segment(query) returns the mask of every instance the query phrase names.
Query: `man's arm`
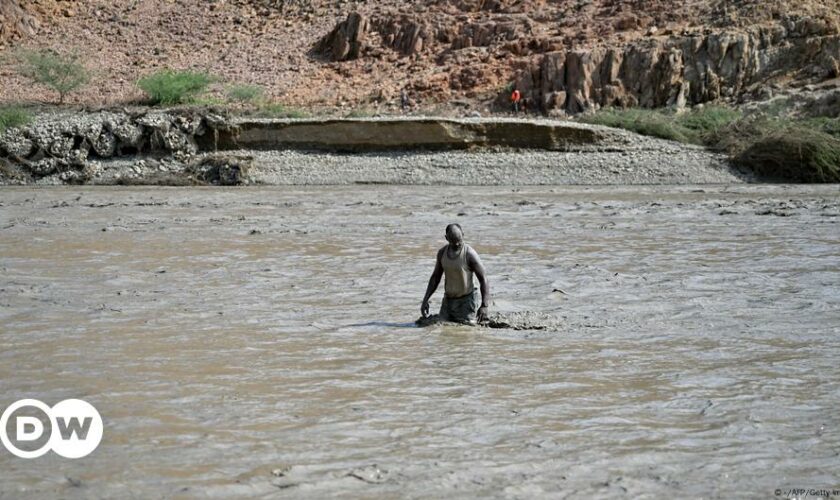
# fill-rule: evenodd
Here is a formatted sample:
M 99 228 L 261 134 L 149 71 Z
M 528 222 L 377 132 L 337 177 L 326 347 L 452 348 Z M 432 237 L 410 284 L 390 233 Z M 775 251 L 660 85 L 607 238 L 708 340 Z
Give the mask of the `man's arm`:
M 435 268 L 429 280 L 426 292 L 421 305 L 421 314 L 423 318 L 428 317 L 429 311 L 429 300 L 436 290 L 439 285 L 443 274 L 443 270 L 441 262 L 441 258 L 443 249 L 437 253 Z
M 480 307 L 477 314 L 477 320 L 480 321 L 487 319 L 487 311 L 490 301 L 490 287 L 489 280 L 487 279 L 484 267 L 477 253 L 471 248 L 467 255 L 467 264 L 474 273 L 478 279 L 482 298 Z

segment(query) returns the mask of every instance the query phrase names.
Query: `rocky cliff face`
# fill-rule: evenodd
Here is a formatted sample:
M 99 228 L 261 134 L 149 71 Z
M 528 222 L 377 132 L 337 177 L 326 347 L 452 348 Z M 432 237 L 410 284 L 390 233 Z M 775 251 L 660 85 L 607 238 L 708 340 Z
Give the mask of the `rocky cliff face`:
M 467 48 L 498 46 L 507 57 L 537 55 L 515 76 L 513 86 L 519 89 L 529 104 L 543 111 L 573 114 L 605 106 L 640 107 L 684 106 L 726 99 L 762 98 L 773 92 L 766 84 L 771 81 L 818 81 L 840 76 L 840 40 L 836 26 L 824 19 L 802 16 L 786 18 L 776 23 L 748 28 L 688 30 L 656 37 L 654 28 L 647 37 L 617 46 L 564 49 L 555 40 L 533 37 L 533 26 L 529 18 L 515 16 L 497 21 L 433 24 L 411 16 L 382 16 L 369 18 L 354 12 L 320 41 L 315 50 L 336 62 L 381 55 L 382 46 L 394 50 L 405 56 L 418 56 L 424 53 L 442 52 L 440 59 Z M 478 86 L 483 75 L 454 70 L 450 75 L 449 87 L 456 90 Z M 640 22 L 636 16 L 621 17 L 619 27 L 638 27 Z M 501 95 L 497 103 L 504 105 L 507 95 Z
M 766 98 L 773 90 L 766 84 L 773 81 L 819 81 L 840 76 L 840 39 L 833 27 L 809 18 L 787 20 L 774 26 L 739 30 L 722 30 L 646 39 L 620 47 L 604 47 L 544 53 L 516 77 L 515 85 L 527 98 L 544 111 L 556 110 L 571 114 L 603 106 L 641 107 L 684 106 L 725 99 Z
M 42 47 L 79 52 L 97 80 L 71 97 L 72 102 L 98 105 L 143 99 L 135 84 L 140 76 L 165 68 L 203 68 L 227 84 L 244 83 L 264 86 L 267 96 L 281 103 L 346 113 L 355 108 L 392 112 L 399 110 L 400 89 L 407 89 L 411 101 L 427 112 L 483 113 L 494 104 L 507 106 L 505 89 L 514 81 L 537 110 L 572 112 L 608 104 L 654 105 L 702 102 L 717 98 L 736 100 L 776 84 L 781 88 L 819 82 L 832 74 L 833 59 L 838 59 L 834 37 L 840 33 L 840 0 L 473 0 L 202 0 L 0 0 L 0 58 L 12 47 Z M 0 71 L 0 102 L 51 99 L 45 89 L 34 87 L 14 71 Z M 224 97 L 225 84 L 214 86 L 215 97 Z

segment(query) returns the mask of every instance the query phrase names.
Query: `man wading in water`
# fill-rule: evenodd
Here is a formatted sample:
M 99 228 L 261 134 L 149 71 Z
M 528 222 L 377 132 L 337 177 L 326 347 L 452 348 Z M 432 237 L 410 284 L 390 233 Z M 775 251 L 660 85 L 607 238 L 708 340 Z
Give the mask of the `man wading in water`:
M 451 224 L 446 227 L 446 239 L 449 243 L 438 251 L 434 270 L 429 281 L 426 293 L 421 306 L 421 316 L 426 319 L 429 315 L 429 300 L 436 290 L 443 275 L 445 275 L 445 291 L 440 310 L 440 320 L 474 324 L 486 320 L 488 304 L 490 299 L 489 282 L 486 277 L 484 268 L 477 252 L 463 241 L 463 232 L 460 224 Z M 477 276 L 480 285 L 481 297 L 480 307 L 473 280 L 473 273 Z

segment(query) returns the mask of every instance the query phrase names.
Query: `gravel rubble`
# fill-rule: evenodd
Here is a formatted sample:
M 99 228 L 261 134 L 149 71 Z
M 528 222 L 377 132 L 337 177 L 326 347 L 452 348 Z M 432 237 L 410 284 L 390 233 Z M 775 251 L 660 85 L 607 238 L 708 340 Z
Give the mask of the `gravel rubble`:
M 455 185 L 557 185 L 572 184 L 595 185 L 618 184 L 709 184 L 750 182 L 751 177 L 731 167 L 725 156 L 711 153 L 703 149 L 663 142 L 659 148 L 593 152 L 510 151 L 467 151 L 349 154 L 291 151 L 235 151 L 231 154 L 254 156 L 254 164 L 249 175 L 252 183 L 279 185 L 380 184 Z

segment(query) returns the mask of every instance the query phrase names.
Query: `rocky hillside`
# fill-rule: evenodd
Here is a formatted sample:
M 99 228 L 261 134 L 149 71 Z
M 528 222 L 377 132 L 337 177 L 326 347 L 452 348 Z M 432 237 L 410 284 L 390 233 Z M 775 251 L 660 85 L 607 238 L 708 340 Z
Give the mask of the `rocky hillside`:
M 652 106 L 767 97 L 776 90 L 840 78 L 840 0 L 685 0 L 678 2 L 659 0 L 390 0 L 141 0 L 4 0 L 0 5 L 0 50 L 7 54 L 16 47 L 49 47 L 80 52 L 96 75 L 95 81 L 74 99 L 87 104 L 119 103 L 142 98 L 134 84 L 139 77 L 162 67 L 203 69 L 221 78 L 215 92 L 222 92 L 225 82 L 264 85 L 271 97 L 285 104 L 312 107 L 367 108 L 397 108 L 400 89 L 406 88 L 413 102 L 425 108 L 485 109 L 504 105 L 505 89 L 514 81 L 532 107 L 548 113 L 572 113 L 607 104 Z M 0 101 L 51 100 L 51 94 L 35 92 L 8 64 L 0 65 Z

